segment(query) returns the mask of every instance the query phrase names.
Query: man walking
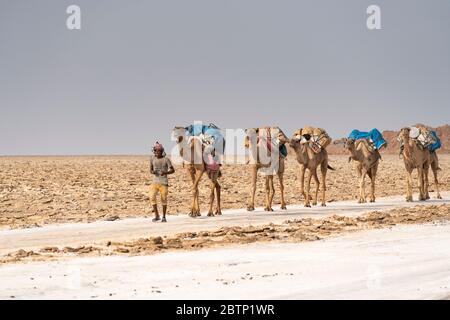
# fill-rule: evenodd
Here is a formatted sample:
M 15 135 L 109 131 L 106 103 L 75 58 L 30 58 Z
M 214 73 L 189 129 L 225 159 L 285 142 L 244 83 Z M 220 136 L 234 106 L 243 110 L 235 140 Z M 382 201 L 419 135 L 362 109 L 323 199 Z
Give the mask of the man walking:
M 167 222 L 166 217 L 167 207 L 168 185 L 168 175 L 175 172 L 174 168 L 170 160 L 166 155 L 163 146 L 159 143 L 157 141 L 153 148 L 153 155 L 150 160 L 150 171 L 153 176 L 154 174 L 153 181 L 150 191 L 150 198 L 154 213 L 155 213 L 155 218 L 151 221 L 156 222 L 161 220 L 162 222 Z M 157 197 L 158 193 L 160 194 L 162 207 L 163 211 L 162 221 L 158 211 L 157 201 Z

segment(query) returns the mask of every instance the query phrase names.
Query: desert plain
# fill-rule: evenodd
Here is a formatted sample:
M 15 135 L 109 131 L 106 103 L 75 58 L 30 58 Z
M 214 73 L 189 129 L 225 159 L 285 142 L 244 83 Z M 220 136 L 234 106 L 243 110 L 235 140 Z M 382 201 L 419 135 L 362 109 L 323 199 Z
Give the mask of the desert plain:
M 358 180 L 354 162 L 349 163 L 347 155 L 330 155 L 330 165 L 336 170 L 329 170 L 327 178 L 327 208 L 304 208 L 299 194 L 298 165 L 294 157 L 289 156 L 286 164 L 285 189 L 288 211 L 279 210 L 280 192 L 275 178 L 274 212 L 268 213 L 259 208 L 254 213 L 245 210 L 249 196 L 250 170 L 245 164 L 223 164 L 221 180 L 223 216 L 206 217 L 209 194 L 208 179 L 204 176 L 200 185 L 202 217 L 195 219 L 188 217 L 191 193 L 190 181 L 183 167 L 176 164 L 176 173 L 170 176 L 169 215 L 167 224 L 153 223 L 148 193 L 151 182 L 148 156 L 0 157 L 0 169 L 0 297 L 8 299 L 25 298 L 182 298 L 191 290 L 200 288 L 214 292 L 212 298 L 243 297 L 246 290 L 257 292 L 256 298 L 299 298 L 318 297 L 328 291 L 319 282 L 305 281 L 305 273 L 312 272 L 309 267 L 292 262 L 277 262 L 284 271 L 268 273 L 268 261 L 261 262 L 261 252 L 288 260 L 289 252 L 295 252 L 299 259 L 308 259 L 311 267 L 320 262 L 311 260 L 311 242 L 319 252 L 346 251 L 335 278 L 343 277 L 348 283 L 335 283 L 336 291 L 322 296 L 328 298 L 415 298 L 432 297 L 445 298 L 450 296 L 448 277 L 424 277 L 422 282 L 415 282 L 423 295 L 404 291 L 408 282 L 401 273 L 393 278 L 389 295 L 383 295 L 382 282 L 393 269 L 404 267 L 404 262 L 391 266 L 388 261 L 395 252 L 411 264 L 420 264 L 422 259 L 436 259 L 436 250 L 429 250 L 421 255 L 414 236 L 421 237 L 424 248 L 449 246 L 450 239 L 445 231 L 450 225 L 450 154 L 440 154 L 439 182 L 443 200 L 435 199 L 435 185 L 430 171 L 431 200 L 422 202 L 405 203 L 406 176 L 403 161 L 396 155 L 384 154 L 377 173 L 376 204 L 357 204 Z M 350 246 L 348 242 L 369 244 L 366 249 L 380 248 L 380 260 L 364 266 L 364 279 L 360 279 L 362 287 L 353 288 L 356 274 L 352 268 L 345 271 L 344 264 L 355 260 L 364 248 Z M 197 256 L 216 271 L 198 275 L 198 269 L 191 267 L 179 274 L 176 265 Z M 125 276 L 131 269 L 135 274 L 148 269 L 148 264 L 166 268 L 164 286 L 156 274 L 146 276 L 141 284 L 134 277 Z M 439 272 L 450 254 L 448 249 L 435 263 L 409 273 L 417 277 L 433 271 Z M 270 292 L 259 289 L 299 280 L 294 291 Z M 258 179 L 257 206 L 262 207 L 264 200 L 263 176 Z M 115 259 L 115 269 L 101 278 L 107 259 Z M 241 274 L 237 279 L 232 278 L 226 266 L 237 268 Z M 331 272 L 327 269 L 321 268 L 312 275 L 318 279 Z M 414 254 L 399 250 L 399 246 L 408 247 Z M 436 233 L 433 237 L 426 238 L 427 232 Z M 75 269 L 76 277 L 69 275 Z M 38 285 L 32 279 L 41 279 Z M 190 282 L 191 277 L 200 281 Z M 96 293 L 91 295 L 93 285 Z
M 49 224 L 60 223 L 91 222 L 101 220 L 114 220 L 133 217 L 152 217 L 149 199 L 149 190 L 152 179 L 149 170 L 149 156 L 89 156 L 87 157 L 0 157 L 0 229 L 38 227 Z M 335 170 L 328 170 L 327 181 L 327 202 L 357 199 L 359 184 L 354 162 L 350 163 L 346 155 L 330 155 L 330 164 Z M 235 209 L 246 208 L 249 197 L 251 178 L 250 169 L 244 164 L 225 164 L 222 168 L 222 177 L 220 181 L 222 189 L 222 209 Z M 380 163 L 377 177 L 376 196 L 381 197 L 404 194 L 406 189 L 406 175 L 403 162 L 397 155 L 384 155 Z M 169 199 L 168 214 L 188 214 L 191 202 L 191 182 L 183 166 L 177 165 L 175 174 L 170 176 Z M 286 162 L 285 181 L 285 195 L 288 206 L 292 204 L 300 204 L 302 200 L 299 194 L 298 170 L 299 166 L 292 154 Z M 450 190 L 450 155 L 444 154 L 439 156 L 441 170 L 439 176 L 441 190 Z M 201 208 L 204 215 L 208 208 L 209 198 L 209 183 L 205 174 L 200 185 Z M 256 206 L 263 206 L 265 197 L 264 182 L 262 175 L 258 180 Z M 275 177 L 275 205 L 280 202 L 279 182 Z M 433 177 L 430 171 L 430 192 L 434 191 Z M 417 191 L 417 179 L 415 182 L 415 191 Z M 369 192 L 369 182 L 365 191 Z M 312 190 L 316 187 L 313 183 Z

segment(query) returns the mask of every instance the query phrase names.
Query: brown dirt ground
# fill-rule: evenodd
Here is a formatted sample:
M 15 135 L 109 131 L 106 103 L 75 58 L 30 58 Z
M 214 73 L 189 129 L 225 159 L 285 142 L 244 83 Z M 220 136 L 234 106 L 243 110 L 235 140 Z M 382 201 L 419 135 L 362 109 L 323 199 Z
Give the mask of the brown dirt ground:
M 129 217 L 144 217 L 152 215 L 149 203 L 148 192 L 151 180 L 148 168 L 148 157 L 140 156 L 100 156 L 98 157 L 0 157 L 0 228 L 25 228 L 57 223 L 89 222 L 106 219 L 111 220 Z M 330 163 L 337 171 L 329 171 L 327 201 L 356 199 L 357 191 L 357 177 L 353 162 L 348 164 L 348 156 L 330 155 Z M 224 165 L 222 171 L 222 208 L 226 209 L 246 207 L 249 191 L 250 172 L 245 165 Z M 393 155 L 385 155 L 380 165 L 377 183 L 377 197 L 404 194 L 405 172 L 402 160 Z M 178 166 L 176 173 L 170 177 L 169 214 L 188 213 L 191 197 L 191 184 L 184 169 Z M 286 198 L 288 205 L 302 202 L 298 193 L 298 165 L 293 156 L 289 156 L 285 173 Z M 440 182 L 442 190 L 450 190 L 450 155 L 440 155 Z M 201 209 L 205 212 L 209 198 L 208 179 L 204 176 L 200 187 Z M 258 180 L 257 205 L 262 206 L 264 199 L 263 178 Z M 277 179 L 275 179 L 276 187 L 275 204 L 279 203 L 280 199 Z M 433 185 L 430 190 L 435 190 Z

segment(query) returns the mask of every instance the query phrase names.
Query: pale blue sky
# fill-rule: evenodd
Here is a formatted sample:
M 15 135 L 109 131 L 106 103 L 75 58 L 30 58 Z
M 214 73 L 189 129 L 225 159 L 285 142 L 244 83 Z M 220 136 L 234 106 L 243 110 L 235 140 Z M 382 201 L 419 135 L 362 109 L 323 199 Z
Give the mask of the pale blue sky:
M 278 125 L 290 135 L 296 128 L 310 124 L 326 128 L 335 139 L 345 135 L 352 129 L 395 129 L 419 121 L 435 126 L 450 122 L 450 0 L 370 0 L 277 0 L 147 0 L 70 0 L 0 0 L 0 155 L 25 154 L 146 154 L 155 140 L 169 143 L 171 128 L 177 125 L 187 125 L 195 120 L 215 123 L 223 128 L 241 128 L 272 124 Z M 69 4 L 78 4 L 82 11 L 82 31 L 70 31 L 65 27 L 66 9 Z M 382 9 L 382 30 L 370 31 L 366 28 L 366 7 L 377 3 Z

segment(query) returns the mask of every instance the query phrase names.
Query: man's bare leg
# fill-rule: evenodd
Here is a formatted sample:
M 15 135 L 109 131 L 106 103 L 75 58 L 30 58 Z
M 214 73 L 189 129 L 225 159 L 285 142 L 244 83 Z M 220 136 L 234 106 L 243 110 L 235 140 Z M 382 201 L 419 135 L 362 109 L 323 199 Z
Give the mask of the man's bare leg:
M 168 205 L 163 205 L 163 215 L 162 222 L 167 222 L 166 218 L 167 206 Z
M 160 220 L 161 220 L 159 214 L 158 210 L 157 205 L 153 205 L 153 211 L 155 214 L 155 218 L 151 221 L 156 222 Z M 164 206 L 163 209 L 164 211 Z M 164 215 L 165 217 L 165 214 Z

